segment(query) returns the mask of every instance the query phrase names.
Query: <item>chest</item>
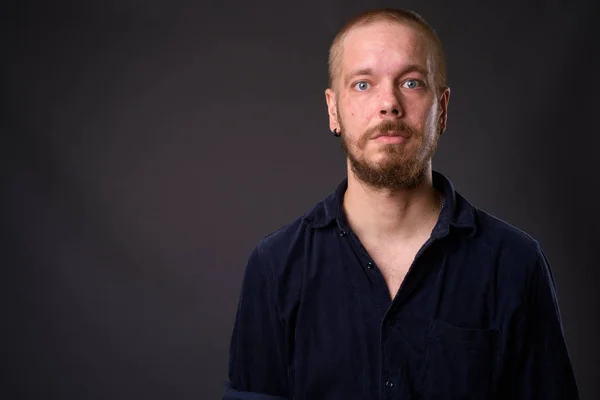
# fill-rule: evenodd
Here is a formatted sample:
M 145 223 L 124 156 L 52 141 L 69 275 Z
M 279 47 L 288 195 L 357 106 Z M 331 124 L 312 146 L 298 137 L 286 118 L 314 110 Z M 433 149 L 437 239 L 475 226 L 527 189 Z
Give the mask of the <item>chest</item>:
M 369 243 L 365 243 L 365 248 L 381 273 L 386 283 L 391 298 L 394 298 L 406 276 L 417 254 L 426 241 L 425 237 L 401 244 L 395 243 L 388 244 L 379 242 Z
M 302 286 L 301 305 L 287 309 L 295 311 L 294 328 L 290 334 L 293 351 L 294 386 L 299 392 L 296 398 L 311 399 L 379 398 L 382 390 L 388 391 L 390 398 L 427 398 L 426 389 L 435 388 L 440 376 L 448 382 L 441 390 L 457 392 L 455 397 L 468 398 L 462 391 L 475 387 L 488 387 L 495 353 L 492 348 L 495 344 L 494 333 L 480 332 L 478 328 L 486 328 L 495 325 L 486 318 L 495 314 L 490 296 L 495 292 L 487 290 L 496 275 L 489 262 L 470 257 L 468 253 L 457 253 L 434 242 L 421 251 L 426 239 L 404 245 L 388 246 L 380 241 L 374 244 L 363 242 L 364 249 L 347 242 L 338 247 L 330 247 L 309 265 Z M 403 282 L 402 292 L 411 294 L 395 307 L 388 307 L 392 303 L 385 292 L 381 274 L 393 299 Z M 456 343 L 457 349 L 437 346 L 433 337 L 443 338 L 444 342 Z M 450 373 L 445 372 L 457 367 L 466 369 Z M 369 262 L 376 264 L 376 268 L 367 267 Z M 475 393 L 473 398 L 486 398 Z M 327 387 L 327 396 L 320 392 Z

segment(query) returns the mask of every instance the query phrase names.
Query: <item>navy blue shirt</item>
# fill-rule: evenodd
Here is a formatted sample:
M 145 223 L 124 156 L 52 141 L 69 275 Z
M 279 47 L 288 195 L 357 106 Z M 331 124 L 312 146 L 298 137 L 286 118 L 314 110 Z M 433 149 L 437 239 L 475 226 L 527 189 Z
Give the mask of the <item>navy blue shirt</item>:
M 433 172 L 433 184 L 444 195 L 444 206 L 429 239 L 418 252 L 395 298 L 391 298 L 383 276 L 346 221 L 341 203 L 348 181 L 343 181 L 334 193 L 298 219 L 262 239 L 252 252 L 245 270 L 230 347 L 229 374 L 223 399 L 302 400 L 407 399 L 512 399 L 579 399 L 578 392 L 564 336 L 553 276 L 539 243 L 527 234 L 471 205 L 441 173 Z

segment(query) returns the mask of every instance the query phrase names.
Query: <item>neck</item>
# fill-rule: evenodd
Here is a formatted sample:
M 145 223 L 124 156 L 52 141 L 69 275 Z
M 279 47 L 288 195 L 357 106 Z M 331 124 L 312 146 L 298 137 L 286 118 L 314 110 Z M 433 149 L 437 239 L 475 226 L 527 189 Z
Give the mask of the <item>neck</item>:
M 348 177 L 348 187 L 343 198 L 343 206 L 350 226 L 359 236 L 364 235 L 375 238 L 388 239 L 409 239 L 415 236 L 430 233 L 438 218 L 441 206 L 441 197 L 433 186 L 431 168 L 424 179 L 416 188 L 395 190 L 377 189 L 370 186 L 359 180 L 349 170 Z

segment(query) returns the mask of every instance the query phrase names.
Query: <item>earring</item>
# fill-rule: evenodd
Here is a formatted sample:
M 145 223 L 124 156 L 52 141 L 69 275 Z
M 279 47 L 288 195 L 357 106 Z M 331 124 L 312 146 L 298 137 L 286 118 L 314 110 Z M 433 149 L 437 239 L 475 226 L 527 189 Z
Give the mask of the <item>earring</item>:
M 333 134 L 336 138 L 337 137 L 341 136 L 341 133 L 337 131 L 337 128 L 333 130 Z

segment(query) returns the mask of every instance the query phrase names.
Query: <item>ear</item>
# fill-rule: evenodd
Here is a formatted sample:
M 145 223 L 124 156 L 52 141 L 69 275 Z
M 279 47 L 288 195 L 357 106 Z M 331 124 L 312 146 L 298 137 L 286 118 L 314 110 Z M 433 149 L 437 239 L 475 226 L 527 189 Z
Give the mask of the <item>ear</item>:
M 440 131 L 440 135 L 445 131 L 447 124 L 448 106 L 450 94 L 450 88 L 446 87 L 442 92 L 439 98 L 439 106 L 440 112 L 439 121 Z
M 325 92 L 326 101 L 328 110 L 330 131 L 336 129 L 340 130 L 340 125 L 338 120 L 337 109 L 336 104 L 337 106 L 337 100 L 336 93 L 331 88 L 327 88 Z

